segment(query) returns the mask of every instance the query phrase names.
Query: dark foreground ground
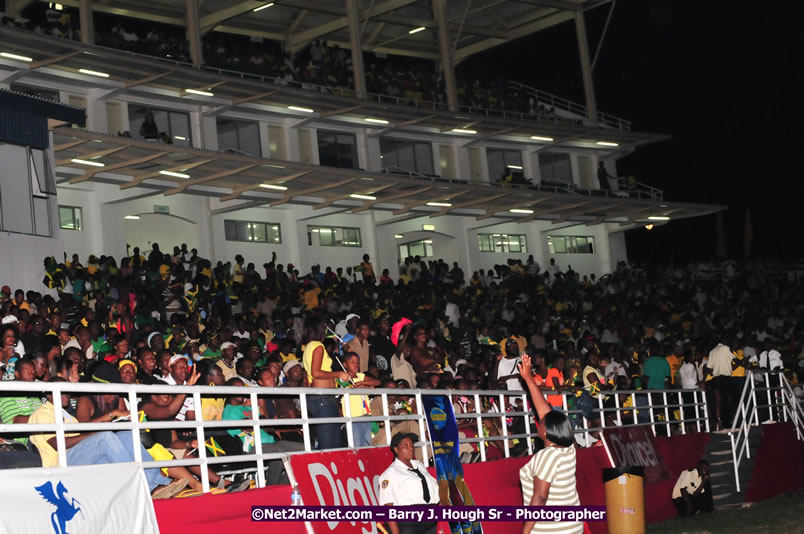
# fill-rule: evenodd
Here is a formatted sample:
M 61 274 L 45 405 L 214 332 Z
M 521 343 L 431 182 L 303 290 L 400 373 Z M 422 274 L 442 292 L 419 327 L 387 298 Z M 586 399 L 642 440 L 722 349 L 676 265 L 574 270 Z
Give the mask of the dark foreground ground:
M 686 519 L 676 518 L 648 526 L 647 530 L 648 534 L 749 534 L 804 534 L 804 492 L 801 491 L 791 495 L 779 497 L 744 508 L 728 509 Z

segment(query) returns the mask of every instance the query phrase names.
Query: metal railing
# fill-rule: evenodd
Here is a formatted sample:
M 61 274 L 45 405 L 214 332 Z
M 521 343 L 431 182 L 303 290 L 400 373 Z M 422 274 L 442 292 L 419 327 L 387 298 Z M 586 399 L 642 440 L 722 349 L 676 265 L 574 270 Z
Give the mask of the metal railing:
M 729 434 L 732 448 L 736 491 L 741 491 L 739 469 L 742 460 L 751 458 L 749 437 L 752 427 L 765 423 L 792 422 L 799 440 L 804 440 L 804 412 L 802 408 L 802 401 L 793 389 L 783 372 L 755 371 L 751 370 L 746 373 L 746 379 Z M 768 402 L 760 404 L 760 400 Z
M 563 182 L 546 182 L 536 183 L 528 181 L 519 183 L 515 182 L 506 183 L 478 182 L 457 178 L 446 178 L 434 175 L 427 175 L 412 170 L 394 166 L 383 167 L 380 172 L 387 174 L 407 177 L 423 181 L 480 185 L 495 187 L 520 188 L 542 192 L 618 199 L 663 200 L 663 190 L 641 183 L 636 183 L 634 188 L 610 189 L 589 189 L 581 188 L 571 183 Z
M 354 423 L 383 422 L 385 443 L 389 443 L 392 435 L 391 422 L 416 421 L 420 441 L 417 445 L 426 464 L 432 455 L 422 400 L 426 396 L 446 396 L 453 402 L 463 397 L 474 400 L 474 410 L 456 414 L 457 421 L 474 420 L 477 426 L 465 430 L 477 431 L 477 435 L 461 438 L 460 443 L 476 446 L 481 462 L 488 458 L 488 448 L 502 441 L 501 453 L 506 458 L 512 456 L 515 441 L 524 441 L 525 447 L 516 446 L 520 453 L 532 454 L 537 433 L 526 393 L 522 391 L 486 391 L 391 389 L 337 389 L 136 385 L 52 382 L 10 382 L 0 382 L 0 392 L 52 396 L 55 409 L 55 422 L 51 424 L 0 424 L 0 435 L 28 435 L 32 433 L 53 433 L 56 437 L 59 468 L 68 467 L 65 432 L 112 431 L 131 430 L 134 461 L 146 468 L 201 466 L 200 475 L 203 491 L 210 491 L 208 467 L 221 467 L 225 464 L 254 466 L 236 471 L 252 473 L 258 487 L 265 487 L 266 462 L 314 450 L 313 430 L 317 424 L 342 423 L 346 426 L 347 449 L 353 449 L 355 444 Z M 562 395 L 563 406 L 573 422 L 579 445 L 592 444 L 591 435 L 613 424 L 619 426 L 650 426 L 654 433 L 672 433 L 673 425 L 680 425 L 683 433 L 687 423 L 694 423 L 697 431 L 709 430 L 705 396 L 701 390 L 609 391 L 615 398 L 614 407 L 604 406 L 602 397 L 598 398 L 601 424 L 593 428 L 578 406 L 568 408 L 576 394 L 571 391 L 544 393 Z M 217 456 L 207 453 L 206 438 L 217 431 L 248 428 L 257 437 L 264 428 L 301 428 L 304 451 L 264 453 L 262 440 L 254 439 L 254 450 L 247 453 Z M 259 409 L 253 409 L 251 420 L 203 420 L 202 399 L 234 397 L 249 397 L 251 406 L 259 406 L 259 398 L 290 397 L 299 399 L 300 417 L 293 419 L 268 419 L 260 417 Z M 118 394 L 127 401 L 131 421 L 64 424 L 61 400 L 61 393 L 96 394 Z M 149 428 L 192 431 L 199 444 L 197 457 L 158 461 L 143 461 L 140 435 Z M 138 397 L 150 394 L 185 394 L 193 399 L 195 415 L 194 420 L 140 421 L 138 415 Z M 344 417 L 310 418 L 306 398 L 311 395 L 347 396 Z M 351 417 L 351 395 L 381 396 L 383 413 Z M 413 399 L 414 412 L 407 415 L 389 415 L 388 395 Z M 486 434 L 485 420 L 499 420 L 499 434 Z M 694 403 L 684 403 L 683 393 L 693 393 Z M 516 424 L 509 425 L 516 417 L 523 420 L 518 432 Z M 680 410 L 681 417 L 670 417 L 674 410 Z M 632 407 L 627 405 L 626 398 L 631 398 Z
M 588 115 L 587 106 L 583 105 L 535 88 L 515 81 L 508 81 L 509 87 L 525 93 L 526 95 L 534 97 L 536 105 L 541 104 L 550 106 L 573 114 L 585 120 Z M 598 112 L 598 118 L 600 125 L 622 130 L 631 130 L 631 122 L 609 114 Z

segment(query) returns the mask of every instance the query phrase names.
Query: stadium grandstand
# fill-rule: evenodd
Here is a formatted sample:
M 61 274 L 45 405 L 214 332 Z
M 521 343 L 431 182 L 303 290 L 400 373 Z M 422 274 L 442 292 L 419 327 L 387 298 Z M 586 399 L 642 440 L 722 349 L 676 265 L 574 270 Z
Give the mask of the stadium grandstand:
M 477 505 L 521 504 L 520 468 L 546 444 L 524 378 L 532 375 L 553 408 L 567 414 L 578 459 L 578 491 L 582 505 L 604 505 L 600 468 L 622 464 L 605 436 L 641 433 L 659 462 L 646 481 L 645 513 L 650 522 L 676 515 L 672 494 L 676 478 L 707 458 L 712 470 L 705 480 L 716 509 L 804 486 L 794 472 L 783 482 L 767 480 L 768 463 L 778 447 L 801 447 L 804 423 L 798 379 L 803 367 L 801 266 L 733 262 L 685 267 L 630 265 L 624 232 L 720 212 L 726 207 L 666 199 L 660 189 L 618 176 L 617 160 L 668 134 L 637 131 L 629 121 L 597 110 L 584 13 L 614 7 L 608 0 L 387 0 L 168 1 L 74 0 L 58 3 L 5 0 L 0 37 L 0 464 L 9 471 L 5 504 L 38 511 L 25 519 L 31 532 L 98 531 L 103 517 L 119 532 L 199 532 L 256 528 L 247 515 L 252 504 L 298 504 L 296 487 L 307 504 L 378 504 L 376 458 L 389 459 L 394 436 L 415 434 L 416 459 L 435 469 L 439 452 L 427 406 L 446 397 L 459 445 L 456 452 Z M 454 66 L 477 53 L 561 24 L 574 24 L 585 98 L 580 104 L 512 80 L 458 79 Z M 348 461 L 315 459 L 332 491 L 303 483 L 314 454 L 355 451 Z M 520 523 L 488 523 L 488 532 L 521 532 Z M 19 518 L 0 514 L 2 528 L 23 532 Z M 118 507 L 106 496 L 121 495 L 132 505 Z M 605 532 L 606 524 L 588 523 L 591 532 Z M 252 495 L 244 501 L 217 493 Z

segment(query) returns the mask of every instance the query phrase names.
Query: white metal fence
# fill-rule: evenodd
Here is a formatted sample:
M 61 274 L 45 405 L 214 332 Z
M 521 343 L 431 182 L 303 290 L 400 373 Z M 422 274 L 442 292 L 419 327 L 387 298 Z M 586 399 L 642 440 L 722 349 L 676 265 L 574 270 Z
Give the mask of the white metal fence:
M 453 403 L 463 397 L 474 400 L 474 409 L 466 413 L 455 413 L 459 424 L 466 419 L 475 420 L 477 435 L 461 439 L 461 443 L 476 444 L 481 462 L 487 459 L 487 447 L 501 440 L 503 457 L 511 456 L 514 443 L 523 441 L 527 447 L 518 447 L 521 453 L 533 454 L 537 434 L 525 391 L 480 391 L 397 389 L 337 389 L 185 386 L 161 386 L 51 382 L 0 382 L 0 395 L 52 395 L 56 418 L 54 424 L 0 424 L 0 436 L 11 434 L 55 433 L 60 467 L 67 467 L 65 432 L 88 431 L 131 430 L 134 459 L 144 467 L 208 466 L 214 469 L 224 464 L 251 465 L 244 470 L 254 475 L 258 488 L 265 485 L 266 462 L 284 458 L 289 452 L 264 453 L 261 440 L 255 438 L 253 452 L 234 455 L 214 456 L 208 453 L 205 443 L 210 432 L 249 427 L 257 437 L 261 428 L 301 428 L 305 453 L 314 450 L 312 427 L 325 423 L 344 423 L 346 428 L 347 448 L 354 449 L 353 423 L 384 422 L 385 443 L 390 443 L 392 432 L 390 423 L 407 420 L 415 420 L 421 441 L 418 445 L 427 464 L 431 453 L 421 399 L 426 396 L 448 396 Z M 595 434 L 607 426 L 649 425 L 654 433 L 670 435 L 675 431 L 705 431 L 709 429 L 705 396 L 702 390 L 661 390 L 648 392 L 643 390 L 602 392 L 613 397 L 615 402 L 605 403 L 602 395 L 597 399 L 600 425 L 594 426 L 584 418 L 573 391 L 544 393 L 563 395 L 563 407 L 573 422 L 579 445 L 590 444 L 596 439 Z M 251 420 L 203 420 L 201 398 L 224 398 L 233 396 L 248 397 L 252 406 L 257 407 L 259 398 L 291 397 L 299 399 L 300 417 L 296 419 L 261 419 L 258 409 L 253 409 Z M 119 394 L 128 402 L 131 421 L 119 422 L 65 424 L 62 414 L 61 397 L 62 392 L 73 394 Z M 199 444 L 197 457 L 159 461 L 143 461 L 139 434 L 147 429 L 192 430 Z M 343 417 L 310 418 L 307 409 L 307 396 L 360 395 L 381 396 L 383 413 L 351 418 L 351 402 L 344 402 L 346 412 Z M 138 400 L 149 394 L 186 394 L 193 399 L 196 419 L 184 421 L 138 421 Z M 388 415 L 388 395 L 411 399 L 414 412 L 407 415 Z M 499 420 L 499 435 L 485 432 L 484 420 Z M 202 468 L 200 476 L 204 491 L 210 490 L 208 471 Z M 693 396 L 693 402 L 683 402 L 686 392 Z M 674 412 L 679 412 L 681 417 L 673 417 Z
M 804 440 L 804 410 L 802 410 L 802 395 L 794 390 L 782 372 L 747 371 L 745 382 L 729 434 L 732 448 L 736 490 L 741 492 L 739 468 L 743 460 L 751 458 L 749 438 L 752 428 L 764 423 L 783 422 L 792 422 L 799 440 Z

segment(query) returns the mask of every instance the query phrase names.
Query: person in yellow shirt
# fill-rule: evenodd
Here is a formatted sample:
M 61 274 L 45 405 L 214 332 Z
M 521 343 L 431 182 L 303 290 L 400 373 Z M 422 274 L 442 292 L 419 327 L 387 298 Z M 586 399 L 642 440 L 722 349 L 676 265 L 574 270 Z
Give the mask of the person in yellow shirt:
M 302 295 L 306 311 L 311 311 L 319 307 L 319 299 L 318 297 L 321 292 L 321 290 L 317 283 L 311 280 L 305 281 Z
M 366 388 L 373 388 L 381 384 L 379 380 L 369 377 L 359 371 L 360 365 L 360 356 L 355 352 L 346 352 L 343 357 L 342 362 L 350 378 L 350 382 L 337 381 L 336 383 L 339 387 Z M 342 414 L 346 415 L 346 404 L 348 399 L 350 410 L 350 416 L 354 418 L 366 415 L 371 415 L 368 396 L 364 395 L 344 395 L 342 401 Z M 354 448 L 371 446 L 372 431 L 372 422 L 360 423 L 354 422 L 352 426 L 353 432 Z
M 129 462 L 134 462 L 131 431 L 112 432 L 97 432 L 65 433 L 66 459 L 66 466 Z M 55 467 L 60 464 L 57 449 L 57 440 L 55 434 L 40 433 L 31 435 L 31 441 L 37 449 L 41 457 L 43 467 Z M 48 393 L 46 402 L 29 416 L 29 424 L 54 424 L 56 412 L 52 394 Z M 144 470 L 151 491 L 162 485 L 171 484 L 171 479 L 162 475 L 158 468 L 149 468 Z M 129 415 L 129 410 L 116 409 L 88 422 L 110 422 L 117 418 Z M 78 423 L 75 418 L 62 408 L 62 418 L 66 424 Z M 142 461 L 153 461 L 152 457 L 141 444 Z M 69 406 L 70 395 L 62 392 L 60 405 Z M 64 378 L 54 377 L 48 382 L 67 382 Z

